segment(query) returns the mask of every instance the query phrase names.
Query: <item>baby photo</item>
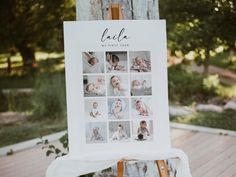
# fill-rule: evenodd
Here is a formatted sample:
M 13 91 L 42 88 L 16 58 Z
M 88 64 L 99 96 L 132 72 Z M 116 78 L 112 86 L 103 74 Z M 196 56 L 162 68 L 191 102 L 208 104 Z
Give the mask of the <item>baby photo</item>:
M 134 140 L 141 141 L 151 141 L 153 138 L 153 121 L 149 120 L 141 120 L 139 121 L 133 121 L 132 127 L 133 129 L 133 136 Z
M 108 118 L 111 119 L 128 119 L 129 117 L 129 103 L 128 99 L 124 98 L 113 98 L 115 99 L 111 98 L 113 99 L 108 99 Z
M 151 72 L 151 64 L 150 51 L 131 51 L 130 53 L 129 51 L 130 65 L 130 72 Z
M 83 77 L 84 91 L 84 96 L 87 97 L 94 97 L 105 96 L 105 77 L 103 76 L 89 76 L 87 75 Z
M 110 72 L 114 73 L 127 72 L 127 52 L 106 52 L 106 72 L 108 73 L 112 73 Z
M 86 124 L 86 141 L 87 145 L 89 143 L 106 143 L 107 141 L 107 123 L 105 122 L 93 122 L 91 123 L 91 122 Z
M 151 75 L 144 74 L 146 75 L 131 75 L 131 96 L 135 96 L 148 95 L 152 95 L 152 88 Z
M 128 86 L 128 75 L 111 75 L 107 76 L 107 88 L 108 96 L 127 96 L 129 95 Z
M 104 52 L 84 52 L 82 53 L 83 67 L 83 73 L 104 73 Z
M 85 99 L 84 102 L 84 108 L 85 118 L 90 120 L 107 119 L 107 110 L 106 99 L 101 98 L 99 99 Z
M 110 142 L 123 142 L 130 141 L 131 132 L 130 131 L 130 122 L 128 121 L 116 121 L 112 122 L 109 122 L 109 136 Z
M 132 98 L 131 100 L 132 118 L 135 119 L 152 118 L 153 115 L 152 108 L 153 105 L 152 100 L 151 98 L 144 97 L 142 98 Z

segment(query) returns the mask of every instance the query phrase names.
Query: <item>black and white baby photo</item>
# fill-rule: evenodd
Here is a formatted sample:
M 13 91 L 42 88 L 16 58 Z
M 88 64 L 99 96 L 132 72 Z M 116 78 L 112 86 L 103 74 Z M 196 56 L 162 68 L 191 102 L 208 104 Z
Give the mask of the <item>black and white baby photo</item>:
M 125 51 L 121 51 L 117 52 L 106 52 L 106 72 L 108 73 L 112 73 L 110 72 L 114 73 L 127 72 L 127 52 Z
M 110 98 L 112 99 L 108 99 L 108 118 L 111 119 L 128 119 L 129 117 L 129 102 L 127 98 Z
M 136 75 L 131 75 L 131 96 L 137 96 L 148 95 L 152 95 L 152 86 L 151 75 L 147 74 L 143 75 L 138 74 Z
M 104 73 L 104 52 L 84 52 L 82 53 L 83 65 L 83 73 Z
M 105 77 L 103 76 L 96 76 L 86 75 L 83 77 L 84 91 L 84 96 L 87 97 L 94 97 L 105 96 Z
M 151 72 L 151 64 L 150 51 L 131 51 L 129 52 L 130 64 L 130 72 Z
M 90 122 L 86 124 L 86 141 L 87 145 L 89 143 L 106 143 L 107 141 L 107 123 L 105 122 Z
M 109 122 L 109 136 L 110 142 L 123 142 L 130 141 L 131 132 L 130 127 L 130 122 L 128 121 L 111 121 L 113 122 Z
M 135 119 L 152 118 L 153 116 L 152 108 L 153 106 L 152 99 L 148 97 L 140 97 L 138 98 L 132 98 L 131 101 L 131 115 L 132 115 L 131 117 Z
M 128 75 L 123 75 L 124 74 L 120 75 L 111 75 L 107 76 L 107 88 L 108 96 L 127 96 L 129 95 L 128 84 Z
M 153 121 L 151 120 L 142 120 L 138 121 L 133 121 L 132 124 L 133 136 L 134 140 L 141 141 L 152 141 L 153 137 Z
M 90 121 L 94 120 L 97 121 L 95 120 L 107 119 L 107 110 L 106 99 L 102 98 L 93 99 L 95 98 L 91 99 L 85 99 L 84 102 L 84 108 L 85 118 L 90 120 Z

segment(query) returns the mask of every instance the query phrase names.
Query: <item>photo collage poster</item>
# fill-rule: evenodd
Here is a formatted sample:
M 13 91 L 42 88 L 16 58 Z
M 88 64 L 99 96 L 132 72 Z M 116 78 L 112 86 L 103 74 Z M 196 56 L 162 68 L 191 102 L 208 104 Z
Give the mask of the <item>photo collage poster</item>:
M 98 148 L 100 151 L 104 151 L 123 147 L 127 147 L 127 152 L 133 148 L 131 147 L 140 146 L 134 150 L 140 151 L 144 148 L 152 149 L 162 147 L 169 147 L 168 120 L 167 94 L 166 68 L 161 70 L 161 67 L 165 67 L 166 58 L 166 46 L 165 25 L 164 21 L 98 21 L 96 22 L 65 22 L 64 28 L 67 96 L 69 139 L 69 146 L 72 152 L 79 147 L 84 152 L 88 152 Z
M 87 51 L 82 53 L 83 65 L 84 103 L 84 117 L 86 120 L 86 143 L 102 143 L 142 141 L 152 141 L 153 134 L 152 97 L 151 61 L 151 55 L 150 51 L 107 51 L 101 52 Z

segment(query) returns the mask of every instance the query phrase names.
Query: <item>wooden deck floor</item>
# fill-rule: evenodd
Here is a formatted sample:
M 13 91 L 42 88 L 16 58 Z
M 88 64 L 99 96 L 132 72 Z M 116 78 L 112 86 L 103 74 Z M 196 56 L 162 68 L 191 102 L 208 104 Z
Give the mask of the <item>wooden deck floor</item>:
M 236 137 L 213 134 L 176 129 L 171 130 L 172 141 L 173 147 L 177 147 L 183 149 L 188 155 L 190 162 L 191 171 L 193 177 L 236 177 Z M 41 148 L 37 147 L 32 149 L 20 152 L 17 153 L 11 156 L 1 157 L 0 160 L 0 177 L 44 177 L 45 170 L 53 158 L 45 156 L 45 152 L 41 150 Z

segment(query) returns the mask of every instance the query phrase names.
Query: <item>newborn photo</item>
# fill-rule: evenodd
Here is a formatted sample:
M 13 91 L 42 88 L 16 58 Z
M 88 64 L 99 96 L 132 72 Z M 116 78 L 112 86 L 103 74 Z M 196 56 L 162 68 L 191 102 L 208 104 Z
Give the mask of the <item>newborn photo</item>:
M 132 125 L 133 135 L 134 140 L 139 141 L 152 141 L 153 137 L 153 121 L 151 120 L 142 120 L 138 121 L 133 121 Z
M 128 121 L 115 121 L 113 122 L 109 122 L 109 136 L 110 142 L 123 142 L 130 141 L 131 132 L 130 127 L 130 122 Z
M 93 122 L 91 123 L 91 122 L 86 124 L 86 141 L 87 145 L 89 143 L 106 143 L 107 141 L 107 123 L 105 122 Z
M 128 86 L 128 75 L 111 75 L 107 76 L 107 90 L 108 96 L 127 96 L 129 95 Z
M 142 75 L 138 74 L 140 75 L 131 75 L 131 96 L 137 96 L 148 95 L 152 95 L 152 88 L 151 75 L 146 75 L 148 74 Z
M 111 119 L 128 119 L 129 117 L 129 100 L 126 98 L 113 98 L 115 99 L 111 98 L 113 99 L 108 99 L 108 118 Z
M 153 116 L 152 107 L 153 105 L 152 100 L 151 98 L 143 97 L 141 98 L 132 98 L 131 101 L 131 110 L 132 118 L 135 119 L 143 119 L 147 118 L 146 119 L 154 117 Z
M 84 96 L 87 97 L 96 97 L 105 96 L 105 77 L 103 76 L 92 76 L 86 75 L 83 77 L 84 91 Z
M 116 73 L 127 72 L 127 52 L 126 52 L 120 51 L 122 52 L 106 52 L 106 72 L 109 73 Z
M 85 118 L 90 120 L 90 121 L 94 120 L 95 121 L 99 119 L 100 120 L 102 119 L 107 120 L 107 110 L 106 99 L 102 98 L 94 99 L 94 98 L 92 99 L 85 99 L 84 102 L 84 113 Z
M 104 52 L 84 52 L 82 53 L 83 67 L 83 73 L 104 73 Z
M 151 64 L 150 51 L 131 51 L 130 53 L 129 51 L 130 65 L 130 72 L 151 72 Z

